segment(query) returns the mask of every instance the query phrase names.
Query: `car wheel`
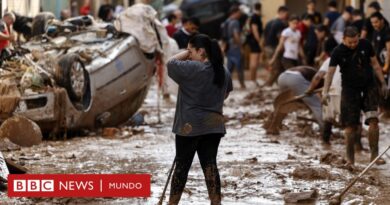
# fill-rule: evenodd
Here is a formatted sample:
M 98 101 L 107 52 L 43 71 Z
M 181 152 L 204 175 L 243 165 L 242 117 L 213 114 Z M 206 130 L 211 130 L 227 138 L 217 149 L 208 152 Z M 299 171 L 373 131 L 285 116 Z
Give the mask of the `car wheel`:
M 32 36 L 37 36 L 46 33 L 46 32 L 48 25 L 49 20 L 54 19 L 55 19 L 55 17 L 53 13 L 49 12 L 41 12 L 43 13 L 39 13 L 36 17 L 34 17 L 32 24 Z
M 56 74 L 56 80 L 58 85 L 66 89 L 70 99 L 74 102 L 79 102 L 83 103 L 82 100 L 89 90 L 90 83 L 89 74 L 80 58 L 77 54 L 66 54 L 59 60 L 57 69 Z

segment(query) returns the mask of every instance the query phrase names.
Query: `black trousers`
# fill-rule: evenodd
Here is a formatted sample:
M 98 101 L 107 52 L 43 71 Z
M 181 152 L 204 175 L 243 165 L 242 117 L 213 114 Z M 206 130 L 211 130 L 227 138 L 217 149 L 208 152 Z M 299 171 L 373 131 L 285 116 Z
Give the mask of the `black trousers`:
M 298 66 L 298 60 L 292 59 L 287 58 L 283 57 L 281 63 L 282 61 L 282 65 L 284 69 L 285 70 L 286 70 L 290 68 Z
M 220 204 L 221 198 L 221 187 L 220 178 L 217 166 L 216 160 L 219 144 L 223 134 L 208 134 L 199 136 L 191 137 L 176 135 L 176 156 L 175 160 L 176 164 L 172 179 L 169 204 L 177 204 L 179 202 L 187 180 L 188 174 L 195 154 L 197 152 L 200 162 L 205 178 L 209 196 L 212 204 Z

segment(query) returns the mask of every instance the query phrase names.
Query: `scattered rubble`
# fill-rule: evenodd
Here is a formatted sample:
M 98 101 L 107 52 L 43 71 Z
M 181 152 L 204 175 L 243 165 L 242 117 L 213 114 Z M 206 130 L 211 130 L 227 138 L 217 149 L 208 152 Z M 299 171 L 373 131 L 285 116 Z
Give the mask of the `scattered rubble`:
M 298 167 L 294 169 L 294 170 L 291 174 L 291 176 L 297 179 L 309 180 L 330 179 L 332 178 L 332 176 L 326 168 L 316 167 L 305 167 L 301 166 L 303 167 Z
M 257 157 L 254 157 L 252 158 L 244 160 L 250 163 L 257 163 L 258 161 Z
M 184 188 L 183 193 L 186 193 L 190 196 L 193 194 L 191 190 L 188 188 Z
M 310 190 L 312 191 L 295 192 L 291 192 L 287 193 L 284 195 L 284 199 L 286 203 L 298 203 L 314 201 L 316 199 L 317 195 L 317 190 Z
M 290 154 L 288 154 L 287 159 L 289 160 L 293 160 L 297 159 L 297 157 Z
M 0 73 L 0 81 L 3 83 L 0 83 L 0 121 L 1 119 L 2 118 L 10 117 L 16 108 L 19 102 L 21 94 L 20 93 L 15 82 L 11 80 L 2 79 L 1 71 Z
M 69 155 L 66 155 L 65 158 L 67 159 L 76 159 L 76 155 L 73 153 Z
M 248 94 L 241 103 L 241 105 L 246 106 L 253 104 L 258 104 L 263 103 L 265 102 L 265 98 L 263 93 L 260 89 L 258 90 L 257 90 Z
M 320 156 L 320 163 L 325 164 L 331 165 L 334 166 L 341 166 L 343 165 L 347 162 L 345 158 L 340 155 L 335 153 L 327 152 L 327 153 Z
M 28 169 L 10 159 L 6 158 L 8 159 L 5 159 L 5 161 L 10 173 L 13 174 L 24 174 L 28 172 Z
M 0 141 L 0 151 L 13 151 L 20 150 L 21 148 L 20 146 L 13 143 L 7 138 L 1 138 Z
M 116 136 L 116 135 L 121 131 L 117 128 L 109 127 L 111 128 L 104 128 L 103 131 L 102 136 L 107 138 L 111 138 Z

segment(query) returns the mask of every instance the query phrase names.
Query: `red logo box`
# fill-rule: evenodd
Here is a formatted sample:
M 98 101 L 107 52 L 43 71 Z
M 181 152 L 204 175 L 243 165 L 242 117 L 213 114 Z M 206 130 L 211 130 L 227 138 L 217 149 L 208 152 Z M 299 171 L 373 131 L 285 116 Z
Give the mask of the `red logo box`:
M 151 193 L 151 189 L 150 185 L 151 175 L 147 174 L 30 174 L 18 175 L 10 174 L 8 177 L 8 196 L 11 197 L 150 197 Z

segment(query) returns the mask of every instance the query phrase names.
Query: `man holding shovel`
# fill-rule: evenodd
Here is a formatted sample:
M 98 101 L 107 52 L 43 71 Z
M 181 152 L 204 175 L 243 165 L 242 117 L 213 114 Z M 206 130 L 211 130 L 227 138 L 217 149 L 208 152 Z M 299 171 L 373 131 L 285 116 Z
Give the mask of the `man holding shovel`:
M 354 145 L 355 139 L 358 133 L 358 128 L 360 124 L 360 114 L 362 110 L 365 115 L 365 123 L 369 125 L 368 136 L 371 155 L 371 161 L 375 159 L 378 155 L 379 130 L 378 123 L 378 90 L 374 75 L 375 71 L 380 83 L 380 89 L 383 96 L 387 96 L 387 89 L 381 69 L 376 58 L 374 50 L 370 43 L 364 39 L 359 39 L 359 31 L 354 27 L 347 27 L 344 31 L 342 44 L 336 47 L 332 53 L 327 77 L 325 79 L 325 83 L 323 91 L 323 103 L 327 104 L 329 100 L 329 89 L 337 66 L 340 66 L 341 77 L 342 81 L 341 104 L 341 124 L 345 127 L 344 132 L 346 143 L 346 151 L 348 163 L 354 165 Z M 386 163 L 382 158 L 375 163 L 380 164 Z

